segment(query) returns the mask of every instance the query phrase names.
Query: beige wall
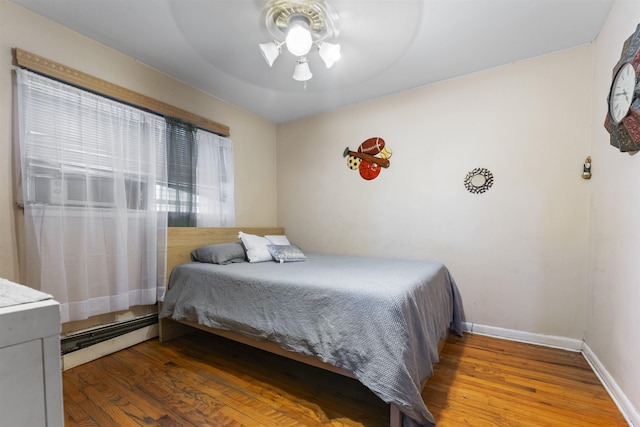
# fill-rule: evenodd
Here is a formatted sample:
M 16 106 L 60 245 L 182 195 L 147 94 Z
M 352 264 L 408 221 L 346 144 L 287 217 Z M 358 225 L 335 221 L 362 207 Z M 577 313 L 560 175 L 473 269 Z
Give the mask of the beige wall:
M 158 72 L 133 59 L 95 42 L 4 0 L 0 0 L 0 101 L 0 242 L 0 277 L 20 282 L 18 253 L 21 245 L 19 231 L 15 228 L 21 224 L 21 211 L 15 208 L 12 182 L 14 174 L 12 158 L 12 126 L 13 108 L 12 85 L 14 81 L 12 48 L 18 47 L 56 61 L 135 91 L 229 126 L 235 150 L 236 220 L 238 226 L 276 226 L 276 127 L 273 123 L 248 113 Z
M 617 1 L 595 44 L 486 71 L 278 126 L 278 224 L 285 227 L 290 238 L 309 251 L 438 259 L 448 265 L 461 290 L 468 322 L 536 334 L 584 339 L 585 349 L 632 425 L 640 425 L 640 309 L 640 271 L 637 266 L 640 243 L 640 156 L 620 153 L 609 145 L 609 136 L 603 127 L 612 68 L 619 58 L 623 42 L 640 22 L 640 1 Z M 347 145 L 354 150 L 362 140 L 375 136 L 382 137 L 394 151 L 390 168 L 373 181 L 365 181 L 347 167 L 341 153 Z M 467 194 L 462 184 L 465 173 L 475 167 L 486 167 L 495 174 L 494 188 L 482 195 Z M 593 179 L 581 180 L 582 163 L 588 154 L 593 157 Z
M 291 123 L 278 126 L 278 223 L 286 228 L 288 236 L 305 250 L 314 251 L 441 260 L 449 267 L 461 291 L 468 322 L 520 331 L 582 340 L 584 332 L 586 303 L 587 209 L 590 182 L 581 178 L 583 163 L 589 152 L 593 47 L 589 45 L 447 81 Z M 354 151 L 363 139 L 380 136 L 393 151 L 391 166 L 372 181 L 364 181 L 357 172 L 349 169 L 341 154 L 347 145 Z M 463 184 L 467 172 L 479 166 L 490 169 L 496 180 L 491 190 L 481 195 L 468 193 Z
M 590 300 L 587 310 L 587 323 L 585 341 L 635 408 L 634 423 L 640 427 L 640 335 L 640 264 L 638 255 L 640 251 L 640 206 L 640 155 L 623 154 L 609 144 L 609 135 L 603 126 L 607 109 L 606 100 L 611 82 L 613 67 L 619 59 L 624 41 L 633 33 L 640 22 L 640 1 L 617 1 L 600 33 L 596 43 L 593 94 L 592 150 L 594 157 L 594 177 L 591 184 L 589 235 L 589 280 Z

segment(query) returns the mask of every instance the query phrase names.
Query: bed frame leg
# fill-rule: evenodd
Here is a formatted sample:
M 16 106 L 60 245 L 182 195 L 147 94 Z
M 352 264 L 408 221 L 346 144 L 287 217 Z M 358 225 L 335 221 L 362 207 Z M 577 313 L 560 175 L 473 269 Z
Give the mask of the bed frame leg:
M 396 405 L 392 404 L 390 404 L 390 427 L 402 427 L 402 413 Z
M 192 332 L 196 329 L 172 320 L 168 318 L 164 318 L 159 320 L 159 339 L 160 343 L 165 343 L 170 340 L 174 339 Z

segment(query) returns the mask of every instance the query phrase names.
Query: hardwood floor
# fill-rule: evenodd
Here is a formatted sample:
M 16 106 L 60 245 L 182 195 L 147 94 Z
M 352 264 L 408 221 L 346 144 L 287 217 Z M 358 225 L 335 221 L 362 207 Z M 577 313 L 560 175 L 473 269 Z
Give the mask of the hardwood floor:
M 422 393 L 427 405 L 440 426 L 470 425 L 475 426 L 624 426 L 628 425 L 608 394 L 582 355 L 578 353 L 475 335 L 465 335 L 464 338 L 450 337 L 441 354 L 441 360 L 434 368 L 434 376 L 427 383 Z
M 389 416 L 388 407 L 357 381 L 273 355 L 202 332 L 196 332 L 163 345 L 154 339 L 63 372 L 63 382 L 66 426 L 381 426 L 388 425 Z M 427 383 L 422 396 L 440 426 L 626 426 L 624 419 L 584 359 L 580 354 L 474 335 L 451 336 L 443 349 L 440 362 L 435 366 L 435 375 Z

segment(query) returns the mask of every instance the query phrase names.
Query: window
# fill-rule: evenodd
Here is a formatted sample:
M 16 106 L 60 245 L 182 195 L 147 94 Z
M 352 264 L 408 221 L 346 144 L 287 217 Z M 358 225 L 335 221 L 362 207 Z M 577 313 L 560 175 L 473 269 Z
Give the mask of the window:
M 156 162 L 164 162 L 164 125 L 160 119 L 138 110 L 115 103 L 101 104 L 93 98 L 79 96 L 77 92 L 65 92 L 60 85 L 52 87 L 47 84 L 48 79 L 37 75 L 33 75 L 26 99 L 29 108 L 25 111 L 28 126 L 21 138 L 22 165 L 25 178 L 24 204 L 57 206 L 114 207 L 120 196 L 128 209 L 143 210 L 148 208 L 148 174 L 151 169 L 165 168 L 162 163 L 153 165 L 150 158 L 142 153 L 159 152 Z M 112 146 L 111 141 L 115 133 L 122 141 L 122 146 Z M 151 143 L 159 145 L 151 149 Z
M 219 155 L 200 155 L 196 163 L 196 220 L 200 226 L 232 226 L 234 222 L 233 169 L 233 146 L 230 140 L 217 135 L 230 135 L 228 127 L 89 75 L 17 48 L 15 52 L 17 64 L 59 80 L 54 80 L 23 69 L 18 70 L 19 147 L 25 222 L 27 285 L 51 294 L 60 302 L 62 322 L 84 319 L 99 314 L 123 310 L 135 305 L 153 304 L 164 296 L 167 213 L 178 205 L 178 192 L 195 192 L 178 183 L 170 188 L 167 182 L 166 129 L 165 116 L 180 117 L 196 124 L 196 143 L 201 154 L 211 146 Z M 62 83 L 67 80 L 104 96 Z M 206 174 L 213 172 L 213 181 L 209 184 Z M 204 201 L 212 201 L 212 209 Z M 122 99 L 123 103 L 106 97 Z
M 168 208 L 168 226 L 197 226 L 197 212 L 196 171 L 198 151 L 195 139 L 196 129 L 193 125 L 174 118 L 166 118 L 167 126 L 166 130 L 167 140 L 167 158 L 168 168 L 166 201 Z
M 164 117 L 97 95 L 20 68 L 18 75 L 19 143 L 25 220 L 27 285 L 51 294 L 61 303 L 62 322 L 85 319 L 91 316 L 127 309 L 132 306 L 151 304 L 163 298 L 165 281 L 166 229 L 170 212 L 181 221 L 187 216 L 190 225 L 213 226 L 234 226 L 233 165 L 233 147 L 230 140 L 200 129 L 184 126 L 187 131 L 179 137 L 168 131 Z M 175 150 L 173 154 L 167 154 L 167 148 Z M 167 169 L 171 170 L 171 180 L 167 175 Z
M 172 118 L 167 118 L 166 140 L 167 144 L 167 186 L 157 188 L 158 209 L 168 212 L 168 226 L 230 227 L 235 225 L 233 145 L 229 139 L 195 127 L 188 123 Z
M 166 185 L 165 122 L 162 117 L 131 107 L 24 70 L 18 70 L 19 146 L 21 157 L 26 246 L 26 280 L 28 285 L 53 295 L 61 304 L 62 322 L 85 319 L 91 316 L 127 309 L 132 306 L 152 304 L 157 301 L 160 287 L 164 288 L 166 215 L 156 209 L 155 193 L 147 190 L 157 185 Z
M 146 139 L 137 140 L 141 132 L 150 132 L 137 114 L 144 113 L 131 107 L 121 110 L 112 106 L 101 106 L 90 115 L 74 122 L 62 116 L 71 115 L 78 117 L 87 105 L 77 102 L 80 98 L 46 87 L 47 78 L 39 76 L 32 83 L 29 102 L 32 108 L 31 127 L 23 138 L 23 169 L 25 173 L 24 205 L 113 208 L 117 197 L 122 197 L 128 210 L 156 209 L 168 213 L 168 226 L 235 226 L 233 166 L 233 146 L 231 141 L 178 119 L 150 115 L 159 121 L 153 130 L 157 143 L 164 145 L 157 152 L 155 169 L 167 167 L 167 180 L 149 185 L 146 173 L 151 166 L 150 159 L 141 153 L 150 152 Z M 116 155 L 109 146 L 115 120 L 121 120 L 122 128 L 117 131 L 125 140 L 122 150 L 122 161 L 116 165 L 108 165 L 107 161 Z M 149 197 L 149 188 L 155 188 L 155 197 Z M 63 140 L 63 144 L 54 144 L 56 138 Z M 198 146 L 201 146 L 202 154 L 198 160 Z M 154 198 L 157 202 L 151 208 L 149 204 Z M 166 126 L 159 122 L 166 121 Z

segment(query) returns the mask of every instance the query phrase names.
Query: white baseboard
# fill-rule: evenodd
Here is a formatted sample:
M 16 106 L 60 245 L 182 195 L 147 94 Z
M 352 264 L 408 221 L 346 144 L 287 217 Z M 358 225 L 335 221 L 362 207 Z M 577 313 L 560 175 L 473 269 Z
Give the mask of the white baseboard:
M 150 339 L 157 337 L 159 329 L 157 324 L 153 324 L 106 341 L 101 342 L 86 348 L 75 351 L 62 356 L 62 363 L 63 371 L 91 361 Z
M 462 327 L 465 332 L 521 342 L 539 345 L 572 351 L 581 352 L 604 387 L 630 426 L 635 427 L 640 427 L 640 415 L 609 373 L 586 343 L 582 340 L 573 339 L 555 336 L 551 336 L 476 324 L 465 322 Z
M 617 383 L 597 357 L 586 343 L 584 343 L 582 352 L 585 358 L 592 368 L 594 372 L 613 400 L 630 426 L 640 427 L 640 414 L 620 388 Z
M 463 326 L 464 330 L 470 333 L 491 336 L 504 339 L 521 342 L 539 345 L 577 352 L 582 351 L 584 341 L 580 340 L 556 336 L 544 335 L 502 328 L 465 322 Z

